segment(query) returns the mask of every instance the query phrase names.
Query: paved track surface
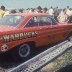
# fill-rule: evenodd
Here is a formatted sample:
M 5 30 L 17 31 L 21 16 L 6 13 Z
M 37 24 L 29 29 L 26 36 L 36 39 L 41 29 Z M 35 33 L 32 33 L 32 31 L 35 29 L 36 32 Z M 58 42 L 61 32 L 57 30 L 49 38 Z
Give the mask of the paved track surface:
M 51 68 L 50 68 L 51 70 L 48 70 L 47 66 L 43 68 L 42 70 L 39 71 L 39 72 L 53 72 L 54 71 L 54 72 L 72 72 L 72 49 L 71 49 L 61 56 L 49 64 L 57 64 L 58 63 L 58 65 L 56 65 L 56 68 L 55 65 L 54 65 L 55 69 L 52 69 L 52 65 Z M 23 62 L 16 62 L 13 59 L 10 55 L 0 55 L 0 72 L 7 72 L 10 69 L 17 66 L 18 65 Z M 47 49 L 47 47 L 45 47 L 45 49 L 41 49 L 40 51 L 37 50 L 37 52 L 32 57 L 43 51 L 43 50 Z M 62 66 L 61 64 L 63 64 Z M 53 70 L 53 71 L 50 71 Z M 64 59 L 64 58 L 66 58 Z M 64 62 L 62 63 L 62 62 Z M 71 62 L 69 63 L 69 62 Z M 62 59 L 63 58 L 63 59 Z M 67 61 L 66 60 L 67 60 Z M 66 61 L 66 62 L 65 61 Z M 65 64 L 64 64 L 65 63 Z M 50 66 L 49 66 L 50 67 Z M 44 68 L 45 68 L 45 69 Z M 47 68 L 47 69 L 46 68 Z

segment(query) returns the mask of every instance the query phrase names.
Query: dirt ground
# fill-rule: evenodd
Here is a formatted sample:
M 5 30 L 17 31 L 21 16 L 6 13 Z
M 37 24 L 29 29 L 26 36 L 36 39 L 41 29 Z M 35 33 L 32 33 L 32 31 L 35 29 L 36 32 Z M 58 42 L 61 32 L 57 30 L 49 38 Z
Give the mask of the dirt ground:
M 69 50 L 65 53 L 56 59 L 55 60 L 44 67 L 39 71 L 37 72 L 72 72 L 72 48 L 69 49 L 71 50 Z

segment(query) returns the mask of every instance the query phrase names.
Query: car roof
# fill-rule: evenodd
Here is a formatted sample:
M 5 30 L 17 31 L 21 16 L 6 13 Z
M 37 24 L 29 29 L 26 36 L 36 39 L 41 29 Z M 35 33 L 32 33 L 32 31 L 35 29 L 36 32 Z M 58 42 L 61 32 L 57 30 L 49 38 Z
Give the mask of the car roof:
M 16 13 L 14 14 L 10 14 L 12 15 L 16 15 L 27 16 L 34 16 L 45 15 L 49 15 L 45 13 Z

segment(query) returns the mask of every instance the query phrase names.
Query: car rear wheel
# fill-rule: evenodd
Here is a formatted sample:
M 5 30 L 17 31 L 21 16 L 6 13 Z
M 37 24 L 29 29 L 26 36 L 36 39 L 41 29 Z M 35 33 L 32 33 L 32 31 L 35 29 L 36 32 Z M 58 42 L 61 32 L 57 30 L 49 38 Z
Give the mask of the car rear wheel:
M 24 61 L 28 59 L 32 56 L 33 52 L 32 46 L 30 44 L 26 43 L 27 44 L 23 44 L 19 46 L 14 50 L 13 49 L 12 55 L 15 61 Z

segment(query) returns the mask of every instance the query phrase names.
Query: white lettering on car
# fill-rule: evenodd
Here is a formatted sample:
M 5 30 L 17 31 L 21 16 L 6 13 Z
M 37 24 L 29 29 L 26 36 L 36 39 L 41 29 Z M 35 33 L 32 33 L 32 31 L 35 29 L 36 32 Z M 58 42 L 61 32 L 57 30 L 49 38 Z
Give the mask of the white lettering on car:
M 36 32 L 24 32 L 24 33 L 12 34 L 7 35 L 3 35 L 3 38 L 4 42 L 8 42 L 18 40 L 29 38 L 36 37 L 38 33 Z
M 8 42 L 10 38 L 9 37 L 11 36 L 7 35 L 4 35 L 3 38 L 5 42 Z

